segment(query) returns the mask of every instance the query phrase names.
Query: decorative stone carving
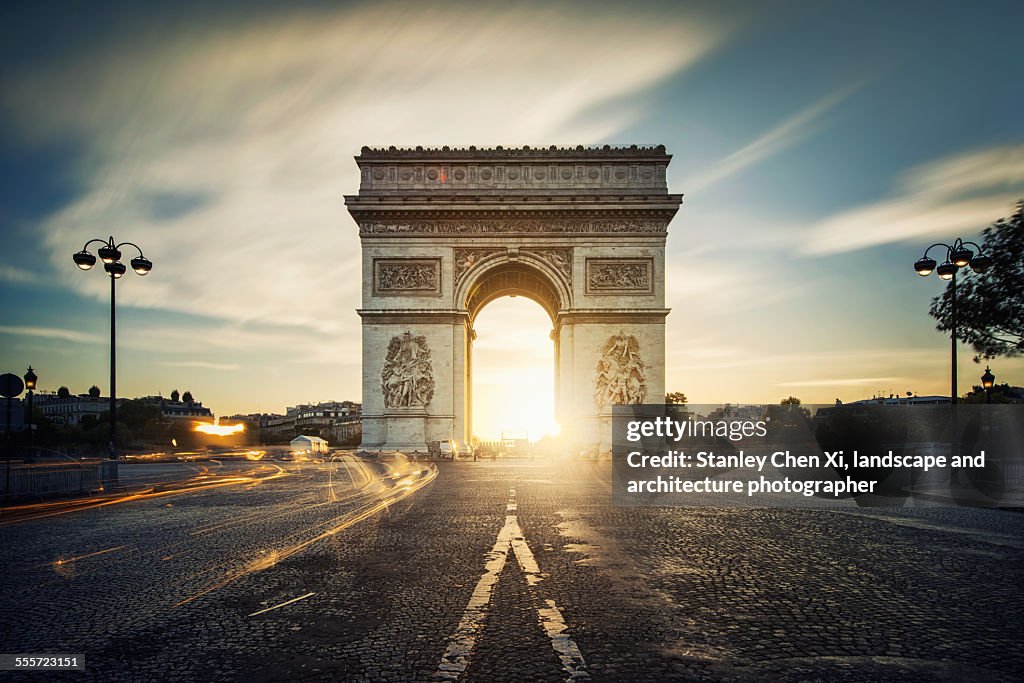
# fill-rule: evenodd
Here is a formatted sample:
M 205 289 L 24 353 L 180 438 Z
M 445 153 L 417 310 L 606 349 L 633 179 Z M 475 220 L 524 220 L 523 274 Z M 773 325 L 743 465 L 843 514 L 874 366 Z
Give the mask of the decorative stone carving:
M 386 408 L 426 407 L 432 400 L 435 388 L 429 348 L 424 335 L 414 335 L 408 331 L 401 335 L 392 337 L 389 344 L 385 361 L 381 374 L 381 386 Z
M 632 335 L 624 335 L 621 330 L 618 335 L 609 337 L 601 348 L 601 357 L 596 367 L 595 388 L 594 396 L 596 405 L 600 408 L 616 404 L 642 404 L 647 393 L 645 366 L 640 357 L 638 339 Z
M 540 257 L 552 266 L 564 276 L 570 284 L 572 280 L 572 269 L 573 253 L 571 248 L 547 248 L 543 249 L 530 249 L 526 251 Z
M 652 291 L 652 259 L 588 259 L 586 287 L 588 293 L 648 293 Z
M 475 221 L 471 220 L 455 221 L 412 221 L 400 223 L 360 222 L 360 235 L 409 233 L 414 234 L 451 234 L 564 233 L 578 234 L 585 233 L 662 233 L 666 231 L 668 220 L 645 219 L 603 220 L 569 219 L 520 219 L 512 220 Z
M 440 291 L 440 259 L 397 259 L 381 260 L 374 260 L 375 278 L 375 288 L 378 293 L 436 293 Z
M 455 282 L 457 283 L 477 265 L 482 260 L 489 256 L 505 251 L 504 249 L 496 248 L 464 248 L 454 250 Z

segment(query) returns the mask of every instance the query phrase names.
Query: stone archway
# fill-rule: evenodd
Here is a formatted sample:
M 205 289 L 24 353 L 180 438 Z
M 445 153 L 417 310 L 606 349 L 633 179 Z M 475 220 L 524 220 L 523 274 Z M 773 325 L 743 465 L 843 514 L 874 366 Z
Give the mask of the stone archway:
M 537 301 L 551 317 L 555 347 L 556 418 L 572 442 L 609 447 L 611 404 L 662 401 L 664 395 L 665 245 L 667 228 L 682 199 L 667 192 L 666 169 L 671 158 L 662 147 L 517 149 L 363 150 L 356 160 L 361 172 L 359 195 L 345 197 L 348 209 L 359 226 L 362 245 L 363 415 L 363 447 L 423 451 L 431 441 L 454 439 L 462 443 L 472 436 L 472 365 L 473 321 L 482 307 L 499 296 L 518 294 Z

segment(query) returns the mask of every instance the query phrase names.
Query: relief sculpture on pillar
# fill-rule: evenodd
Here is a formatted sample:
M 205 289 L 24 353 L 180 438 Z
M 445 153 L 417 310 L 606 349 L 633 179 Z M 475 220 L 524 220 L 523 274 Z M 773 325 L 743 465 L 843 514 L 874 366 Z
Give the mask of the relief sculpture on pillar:
M 646 384 L 645 367 L 639 355 L 639 343 L 634 335 L 625 335 L 620 331 L 618 335 L 610 336 L 601 349 L 601 356 L 596 369 L 595 401 L 598 407 L 603 408 L 609 405 L 620 404 L 636 404 L 643 403 L 646 393 Z
M 406 332 L 401 335 L 392 337 L 381 374 L 381 384 L 386 408 L 415 407 L 426 407 L 433 398 L 435 384 L 432 371 L 430 351 L 424 336 Z

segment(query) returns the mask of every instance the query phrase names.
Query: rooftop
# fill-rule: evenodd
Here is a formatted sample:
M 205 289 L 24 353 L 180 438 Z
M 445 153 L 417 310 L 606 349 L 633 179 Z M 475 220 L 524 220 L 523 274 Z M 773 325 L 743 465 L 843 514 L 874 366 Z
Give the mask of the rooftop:
M 664 145 L 648 146 L 631 145 L 627 146 L 595 145 L 589 146 L 561 147 L 554 145 L 546 147 L 535 147 L 527 146 L 507 148 L 500 145 L 492 148 L 479 148 L 472 146 L 461 148 L 452 148 L 446 145 L 439 148 L 426 148 L 419 146 L 412 148 L 400 148 L 393 146 L 386 148 L 363 147 L 358 158 L 367 160 L 403 158 L 416 159 L 453 158 L 473 159 L 484 158 L 571 158 L 590 157 L 597 158 L 620 157 L 657 157 L 664 158 L 668 156 Z

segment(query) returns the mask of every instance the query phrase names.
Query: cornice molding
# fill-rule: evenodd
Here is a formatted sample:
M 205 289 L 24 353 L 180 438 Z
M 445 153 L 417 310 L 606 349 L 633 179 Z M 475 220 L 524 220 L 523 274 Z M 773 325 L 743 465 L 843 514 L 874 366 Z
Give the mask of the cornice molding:
M 507 148 L 500 145 L 492 148 L 479 148 L 472 146 L 461 148 L 452 148 L 446 145 L 439 148 L 426 148 L 419 146 L 412 148 L 400 148 L 393 146 L 382 148 L 361 147 L 360 154 L 354 158 L 358 161 L 382 161 L 456 159 L 463 161 L 478 159 L 490 161 L 497 159 L 574 159 L 581 158 L 592 159 L 641 157 L 647 159 L 671 159 L 664 145 L 648 146 L 631 145 L 627 146 L 590 146 L 560 147 L 553 145 L 546 147 L 535 147 L 527 146 Z

